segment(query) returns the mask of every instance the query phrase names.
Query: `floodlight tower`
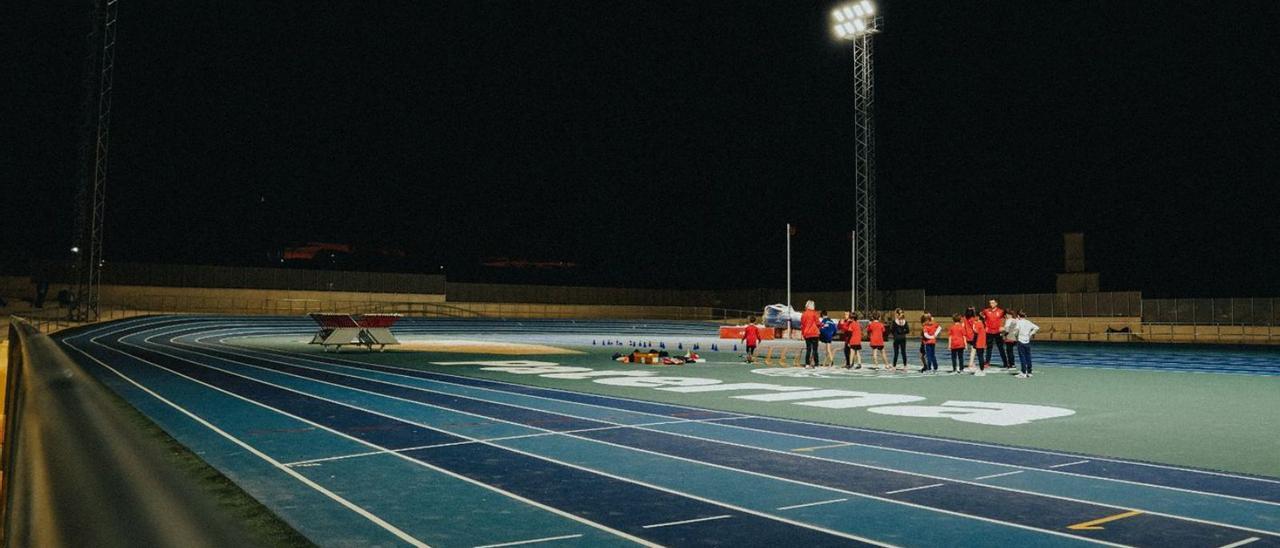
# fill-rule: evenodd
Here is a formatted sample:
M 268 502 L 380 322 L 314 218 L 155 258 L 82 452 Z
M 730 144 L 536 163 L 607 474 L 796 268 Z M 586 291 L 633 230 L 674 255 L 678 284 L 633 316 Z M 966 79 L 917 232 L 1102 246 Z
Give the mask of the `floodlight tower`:
M 96 112 L 96 116 L 87 120 L 82 152 L 84 163 L 92 157 L 92 168 L 82 165 L 81 178 L 77 201 L 81 209 L 76 224 L 75 243 L 71 250 L 76 256 L 75 272 L 77 285 L 74 304 L 69 309 L 70 318 L 77 321 L 95 321 L 99 314 L 99 292 L 103 262 L 102 246 L 111 105 L 116 36 L 116 24 L 119 0 L 94 0 L 94 20 L 90 32 L 90 58 L 85 76 L 87 112 Z M 89 107 L 96 100 L 96 110 Z M 92 153 L 88 151 L 92 140 Z
M 875 5 L 869 0 L 859 0 L 836 7 L 831 13 L 832 30 L 837 39 L 853 44 L 854 58 L 855 122 L 855 222 L 853 264 L 853 297 L 855 304 L 864 311 L 871 311 L 876 285 L 876 206 L 874 104 L 874 75 L 872 49 L 872 37 L 880 31 L 883 19 L 877 15 Z

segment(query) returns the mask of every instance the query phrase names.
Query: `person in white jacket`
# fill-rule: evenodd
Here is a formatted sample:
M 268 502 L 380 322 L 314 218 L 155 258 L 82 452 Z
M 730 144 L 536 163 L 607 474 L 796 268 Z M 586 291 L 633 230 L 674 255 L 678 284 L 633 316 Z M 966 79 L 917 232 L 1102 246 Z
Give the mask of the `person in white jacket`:
M 1016 334 L 1016 325 L 1018 321 L 1016 310 L 1009 310 L 1003 323 L 1001 332 L 1002 336 L 996 344 L 1002 344 L 1004 349 L 1002 356 L 1007 356 L 1007 360 L 1003 365 L 1003 369 L 1011 369 L 1017 365 L 1016 354 L 1017 335 Z
M 1032 337 L 1039 331 L 1040 327 L 1027 318 L 1024 311 L 1019 311 L 1018 316 L 1018 320 L 1014 326 L 1017 343 L 1017 348 L 1020 365 L 1020 372 L 1017 376 L 1020 378 L 1028 378 L 1032 376 L 1032 368 L 1031 347 Z

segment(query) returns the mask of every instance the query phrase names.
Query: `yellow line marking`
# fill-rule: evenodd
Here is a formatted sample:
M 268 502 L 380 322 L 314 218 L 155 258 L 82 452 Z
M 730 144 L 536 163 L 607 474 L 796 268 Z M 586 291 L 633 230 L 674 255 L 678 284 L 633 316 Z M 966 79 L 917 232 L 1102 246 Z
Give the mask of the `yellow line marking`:
M 842 443 L 838 444 L 818 446 L 798 448 L 792 449 L 792 451 L 803 452 L 808 452 L 819 449 L 834 448 L 843 447 L 853 445 L 852 443 Z
M 1104 530 L 1100 525 L 1111 522 L 1142 514 L 1144 512 L 1138 511 L 1129 511 L 1068 526 L 1067 528 L 1073 530 Z

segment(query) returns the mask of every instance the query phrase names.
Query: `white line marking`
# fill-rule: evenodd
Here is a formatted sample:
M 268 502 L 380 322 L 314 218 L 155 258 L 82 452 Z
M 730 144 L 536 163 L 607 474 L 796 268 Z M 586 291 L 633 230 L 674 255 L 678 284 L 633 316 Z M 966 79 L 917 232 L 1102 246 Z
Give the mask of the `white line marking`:
M 774 453 L 789 454 L 817 460 L 821 460 L 854 466 L 889 471 L 909 475 L 934 479 L 939 479 L 996 489 L 1006 491 L 1022 493 L 1069 501 L 1095 505 L 1099 506 L 1121 508 L 1112 504 L 1095 501 L 1087 501 L 1069 497 L 1005 487 L 997 485 L 975 483 L 956 478 L 943 477 L 920 473 L 898 470 L 891 470 L 886 468 L 846 461 L 842 461 L 828 458 L 793 453 L 785 451 L 745 445 L 712 438 L 704 438 L 690 435 L 651 429 L 649 428 L 636 427 L 637 429 L 642 430 L 672 435 L 734 446 L 743 447 Z M 578 436 L 570 436 L 592 442 L 610 445 L 615 445 L 620 448 L 638 451 L 680 460 L 688 460 L 695 463 L 716 467 L 743 473 L 798 483 L 804 485 L 826 489 L 830 489 L 838 492 L 900 504 L 915 506 L 928 510 L 946 513 L 953 513 L 949 511 L 915 505 L 907 502 L 891 499 L 885 499 L 869 494 L 850 491 L 797 481 L 786 478 L 753 472 L 742 469 L 723 466 L 715 464 L 690 459 L 686 459 L 676 456 L 623 445 L 619 445 L 601 441 L 590 438 L 582 438 Z M 497 401 L 487 400 L 474 396 L 469 396 L 429 389 L 419 386 L 400 385 L 386 381 L 381 381 L 367 377 L 356 375 L 338 373 L 336 374 L 388 384 L 396 386 L 402 386 L 425 392 L 443 394 L 497 404 L 549 413 L 559 414 L 565 416 L 601 422 L 610 422 L 606 420 L 587 417 L 581 417 L 563 412 L 550 411 L 522 406 L 516 404 Z M 966 517 L 999 524 L 1004 525 L 1027 529 L 1074 538 L 1085 538 L 1069 534 L 1063 534 L 1053 531 L 1033 527 L 1005 521 L 964 514 L 955 514 Z M 1159 515 L 1163 515 L 1183 520 L 1227 527 L 1245 531 L 1274 534 L 1268 531 L 1263 531 L 1237 525 L 1227 524 L 1171 514 L 1164 514 L 1149 511 L 1148 513 Z M 325 371 L 321 369 L 264 358 L 258 358 L 267 361 L 272 361 L 301 368 L 321 371 Z M 513 424 L 519 424 L 513 422 L 480 415 L 476 415 L 472 413 L 453 410 L 453 411 L 486 419 Z M 310 359 L 292 357 L 297 360 L 320 363 L 326 365 L 335 365 L 343 367 L 339 365 Z M 447 384 L 457 387 L 451 383 L 445 383 L 441 381 L 434 381 L 427 379 L 419 379 L 429 382 Z M 689 422 L 708 422 L 717 419 L 702 419 L 700 420 L 692 420 Z M 498 390 L 481 389 L 485 391 L 506 394 L 505 392 Z M 366 368 L 352 367 L 350 369 L 368 371 L 372 371 Z M 243 363 L 225 358 L 217 358 L 235 363 Z M 1111 544 L 1103 541 L 1088 539 L 1094 542 L 1098 543 Z M 250 367 L 272 371 L 258 366 L 248 365 Z M 421 405 L 432 407 L 438 407 L 433 405 L 417 402 Z M 530 456 L 552 460 L 538 455 L 530 454 Z M 276 373 L 292 376 L 299 376 L 293 374 L 277 372 Z M 344 387 L 351 390 L 364 391 L 356 388 Z M 393 396 L 382 395 L 392 399 L 400 399 Z M 161 335 L 154 335 L 146 340 L 150 343 L 150 339 Z M 265 353 L 271 355 L 280 355 L 280 353 Z M 325 381 L 314 381 L 329 384 L 333 384 Z M 1039 471 L 1044 472 L 1047 470 L 1041 469 L 1033 469 Z M 501 446 L 509 450 L 514 450 L 509 447 Z M 200 352 L 192 352 L 197 354 L 206 355 Z M 596 471 L 596 473 L 603 473 L 608 476 L 607 473 Z M 258 382 L 265 382 L 265 381 L 254 379 Z M 337 373 L 335 371 L 326 371 L 331 373 Z M 470 388 L 469 386 L 461 385 L 465 388 Z M 726 505 L 726 504 L 717 502 L 717 504 Z M 714 424 L 725 424 L 718 422 Z M 378 393 L 371 392 L 373 395 Z M 551 399 L 551 401 L 560 401 Z
M 634 484 L 732 510 L 844 538 L 851 539 L 879 546 L 893 546 L 888 544 L 854 534 L 793 520 L 725 502 L 711 499 L 630 478 L 513 448 L 487 442 L 400 417 L 391 416 L 380 412 L 301 391 L 154 349 L 148 351 L 192 364 L 201 368 L 218 371 L 254 382 L 400 422 L 444 433 L 451 436 L 467 439 L 502 450 L 625 482 Z M 651 542 L 585 519 L 544 504 L 514 494 L 407 456 L 401 456 L 409 461 L 459 478 L 581 522 L 610 532 L 646 546 L 659 546 Z M 375 448 L 380 446 L 348 435 L 323 425 L 306 420 L 281 410 L 184 375 L 139 357 L 129 355 L 136 359 L 259 406 Z M 220 357 L 203 354 L 189 350 L 184 351 L 266 371 L 271 370 Z M 150 340 L 163 335 L 155 334 L 143 339 L 144 343 L 152 347 L 163 348 L 161 344 Z M 143 350 L 147 350 L 140 345 L 120 340 L 121 344 Z M 454 412 L 482 417 L 472 413 L 450 410 Z M 421 405 L 435 407 L 429 404 L 415 402 Z M 509 421 L 484 417 L 489 420 Z M 346 386 L 349 390 L 362 391 Z M 391 396 L 381 395 L 393 399 L 400 399 Z M 275 372 L 286 375 L 297 376 L 285 373 Z M 175 346 L 170 349 L 181 349 Z
M 641 526 L 645 529 L 664 527 L 701 522 L 723 519 L 733 517 L 730 515 L 720 515 L 715 516 L 686 520 L 653 524 Z
M 881 430 L 875 430 L 839 425 L 821 424 L 829 428 L 950 443 L 994 448 L 1004 450 L 1073 457 L 1079 455 L 1032 448 L 1002 445 Z M 582 392 L 538 386 L 549 391 L 570 394 L 587 394 L 605 399 L 648 404 L 657 404 L 669 407 L 737 415 L 741 418 L 756 418 L 810 425 L 814 423 L 791 419 L 736 413 L 706 408 L 700 408 L 665 402 L 657 402 L 586 392 Z M 1279 480 L 1198 469 L 1104 457 L 1094 456 L 1094 460 L 1102 460 L 1131 465 L 1167 469 L 1253 481 L 1280 484 Z M 332 362 L 345 362 L 357 365 L 348 367 L 387 374 L 398 375 L 379 369 L 370 369 L 370 363 L 324 355 L 329 361 L 315 360 L 310 354 L 292 351 L 258 350 L 237 346 L 242 349 L 261 354 L 281 355 L 301 360 L 333 365 L 341 365 Z M 1170 489 L 1269 504 L 1277 503 L 1222 494 L 1140 482 L 1079 474 L 1083 477 Z M 409 373 L 422 372 L 462 379 L 473 380 L 478 378 L 435 371 L 426 371 L 376 364 L 384 368 L 401 370 Z M 977 462 L 988 462 L 979 460 L 953 456 L 896 449 L 888 447 L 874 446 L 879 448 Z M 520 387 L 531 386 L 487 378 L 479 378 L 497 384 Z M 738 428 L 789 435 L 795 435 L 745 427 Z M 808 436 L 797 436 L 829 441 L 840 441 Z M 421 380 L 432 380 L 410 375 L 400 375 Z M 591 406 L 619 410 L 615 408 L 590 404 L 581 404 Z M 552 398 L 528 395 L 535 398 L 559 401 Z M 502 391 L 480 387 L 473 387 L 483 390 Z M 640 411 L 624 410 L 636 413 L 649 414 Z M 1024 467 L 1028 469 L 1045 470 L 1040 468 Z M 295 333 L 290 331 L 282 334 L 286 335 Z M 227 339 L 237 337 L 227 335 Z
M 625 428 L 628 426 L 612 425 L 609 426 L 560 431 L 548 430 L 536 433 L 470 440 L 417 446 L 398 449 L 390 449 L 357 453 L 297 461 L 284 464 L 288 466 L 307 466 L 316 463 L 395 453 L 404 453 L 414 451 L 486 442 L 497 442 L 558 435 L 584 433 Z M 695 422 L 708 419 L 682 419 L 678 420 L 636 424 L 631 426 L 642 427 Z M 369 392 L 337 384 L 332 385 L 335 386 L 393 399 L 401 399 L 396 397 L 374 392 Z M 326 384 L 332 384 L 307 377 L 299 376 L 299 378 Z M 432 407 L 436 406 L 410 400 L 402 400 L 407 402 Z M 452 412 L 458 412 L 450 408 L 440 407 L 440 409 Z M 274 371 L 283 375 L 292 375 L 294 374 Z M 489 419 L 480 414 L 475 417 Z M 268 368 L 263 371 L 273 371 Z M 516 425 L 520 423 L 510 423 Z
M 320 361 L 307 358 L 305 354 L 281 352 L 258 352 L 249 350 L 258 354 L 262 354 L 288 357 L 291 359 L 306 361 L 311 361 L 322 364 L 327 365 L 338 365 L 328 361 Z M 924 507 L 903 502 L 904 501 L 895 501 L 891 499 L 882 499 L 873 495 L 851 492 L 847 492 L 847 493 L 852 495 L 886 501 L 889 502 L 893 502 L 910 506 L 914 506 L 928 510 L 938 511 L 944 513 L 953 514 L 955 513 L 947 511 L 929 508 Z M 997 520 L 993 520 L 969 515 L 971 516 L 963 516 L 966 517 L 977 519 L 984 521 L 990 521 L 995 523 L 999 523 L 1005 525 L 1028 529 L 1035 530 L 1052 534 L 1059 534 L 1055 532 L 1047 530 L 1039 529 L 1033 527 L 1029 527 L 1016 524 L 1012 523 L 1004 522 Z M 1104 506 L 1108 506 L 1107 504 L 1103 504 L 1093 501 L 1080 501 L 1077 499 L 1073 499 L 1066 497 L 1047 495 L 1040 493 L 1032 493 L 1043 496 L 1047 496 L 1051 498 L 1056 498 L 1066 500 L 1071 500 L 1079 502 L 1082 502 Z M 1221 524 L 1212 522 L 1208 522 L 1203 520 L 1199 520 L 1192 518 L 1179 518 L 1181 519 L 1185 519 L 1189 521 L 1194 521 L 1204 523 L 1208 523 L 1216 525 L 1221 525 L 1238 529 L 1253 531 L 1252 529 L 1231 525 Z M 691 462 L 698 462 L 701 464 L 713 466 L 730 470 L 735 470 L 746 473 L 754 475 L 758 475 L 766 477 L 772 477 L 764 474 L 760 474 L 747 471 L 730 468 L 712 464 L 710 463 L 701 463 L 700 461 L 696 461 L 690 460 Z M 362 365 L 367 365 L 360 362 L 353 361 L 349 360 L 343 360 L 326 356 L 326 358 L 333 360 L 341 361 L 345 361 L 351 363 L 356 363 Z M 730 445 L 749 447 L 741 445 L 729 442 L 725 442 L 720 440 L 707 440 Z M 512 383 L 506 383 L 499 381 L 494 381 L 495 383 L 500 384 L 512 386 L 524 386 Z M 914 475 L 924 477 L 933 477 L 925 474 L 920 474 L 909 472 L 903 472 L 910 475 Z M 842 461 L 835 461 L 831 459 L 827 459 L 818 457 L 806 457 L 809 458 L 813 458 L 816 460 L 826 460 L 834 462 L 840 462 Z M 783 478 L 779 478 L 775 477 L 774 479 L 780 479 L 784 481 L 790 481 L 796 483 L 804 484 L 805 483 Z M 469 377 L 461 377 L 454 375 L 440 374 L 442 375 L 456 378 L 465 379 L 469 379 Z M 506 393 L 500 390 L 485 389 L 481 389 L 486 391 L 498 393 Z M 529 456 L 532 456 L 538 458 L 542 458 L 545 460 L 550 460 L 554 462 L 560 462 L 553 459 L 549 459 L 535 455 L 530 454 Z M 604 398 L 616 400 L 621 401 L 628 401 L 623 398 L 605 397 Z M 1017 492 L 1027 492 L 1014 489 L 1008 489 L 997 487 L 995 488 Z M 366 367 L 357 367 L 352 369 L 362 370 L 365 371 L 369 371 L 370 369 Z M 557 392 L 568 393 L 575 393 L 569 391 L 563 390 L 549 389 Z M 683 437 L 687 437 L 695 439 L 701 439 L 694 436 L 675 434 Z M 690 409 L 697 409 L 695 408 L 690 408 L 682 406 L 673 405 L 669 404 L 663 404 L 672 407 L 682 407 Z M 718 504 L 726 506 L 733 507 L 724 503 L 720 503 L 715 501 L 707 501 Z M 662 455 L 668 457 L 675 458 L 682 460 L 689 460 L 669 455 Z M 864 466 L 866 465 L 859 465 L 855 463 L 842 462 L 844 464 L 849 464 L 857 466 Z M 757 449 L 773 452 L 781 452 L 760 448 L 752 448 Z M 429 392 L 437 392 L 431 390 L 420 388 L 417 389 Z M 1083 538 L 1072 535 L 1064 535 L 1066 534 L 1060 536 L 1066 536 L 1074 538 Z M 192 363 L 198 363 L 191 360 L 188 360 L 184 358 L 178 358 Z M 559 401 L 552 398 L 538 398 L 554 401 Z M 669 432 L 665 432 L 658 430 L 652 430 L 650 431 L 665 433 L 670 434 Z M 577 468 L 582 468 L 574 465 L 565 463 L 561 463 Z M 1096 542 L 1104 544 L 1112 544 L 1095 540 L 1092 542 Z M 446 382 L 441 384 L 447 384 L 455 386 L 459 386 L 451 383 Z M 618 446 L 624 448 L 636 450 L 635 448 L 631 448 L 623 446 Z M 159 346 L 152 343 L 148 338 L 147 342 L 152 344 L 154 346 Z M 138 346 L 126 342 L 123 344 L 127 344 L 131 346 Z M 609 409 L 613 409 L 605 406 L 595 406 L 597 407 L 601 407 Z M 837 489 L 830 489 L 835 491 L 846 492 L 841 490 Z M 651 451 L 639 450 L 647 453 L 652 453 Z M 601 473 L 605 475 L 609 475 L 609 474 L 597 471 L 594 472 Z M 787 421 L 790 422 L 799 422 L 803 424 L 807 424 L 799 421 Z M 367 377 L 360 377 L 366 380 L 371 380 Z M 873 466 L 872 466 L 865 466 L 870 468 L 878 468 Z M 951 478 L 936 478 L 939 479 L 953 479 Z M 197 364 L 205 367 L 209 367 L 202 364 Z M 653 453 L 653 454 L 657 455 L 661 455 L 660 453 Z M 236 363 L 234 360 L 230 360 L 232 363 Z M 847 428 L 845 429 L 856 430 L 852 428 Z M 780 433 L 770 432 L 769 433 L 779 434 Z M 589 469 L 583 468 L 585 470 L 592 471 Z M 592 440 L 588 439 L 588 441 L 595 441 L 597 440 Z M 1266 533 L 1266 531 L 1256 531 L 1261 532 Z M 430 381 L 433 382 L 442 382 L 440 381 Z M 494 420 L 496 419 L 489 418 L 489 420 Z M 489 401 L 481 399 L 480 401 Z M 524 453 L 519 451 L 515 451 L 519 453 Z M 629 400 L 632 401 L 640 401 L 638 400 Z M 974 445 L 982 445 L 980 444 L 971 444 Z M 781 518 L 773 517 L 776 519 L 780 519 Z M 227 358 L 219 358 L 224 360 Z M 169 355 L 172 357 L 177 357 L 175 356 Z M 469 398 L 472 399 L 478 399 L 476 398 Z M 496 403 L 502 403 L 500 402 L 493 402 Z M 508 421 L 501 421 L 504 422 L 510 422 Z M 964 483 L 962 480 L 959 482 Z M 816 487 L 822 487 L 820 486 L 813 486 Z M 1174 517 L 1180 517 L 1178 516 L 1171 516 Z M 444 393 L 443 391 L 438 393 Z M 456 395 L 455 393 L 450 395 Z M 505 405 L 511 405 L 510 403 Z M 537 411 L 543 411 L 542 409 Z M 744 414 L 742 417 L 746 417 Z M 835 441 L 834 439 L 829 441 Z M 613 445 L 612 443 L 607 445 Z M 796 453 L 790 453 L 794 455 Z M 976 485 L 982 485 L 981 483 Z M 781 521 L 787 521 L 786 519 Z M 597 419 L 591 419 L 594 420 L 599 420 Z M 626 479 L 624 478 L 618 478 L 621 479 Z M 805 484 L 808 485 L 813 485 L 811 484 Z M 259 380 L 258 382 L 263 382 Z M 296 364 L 292 364 L 296 366 Z M 614 409 L 616 411 L 618 409 Z M 749 510 L 745 510 L 749 512 Z
M 943 483 L 937 483 L 933 484 L 909 488 L 885 492 L 886 495 L 896 494 L 919 490 L 927 489 L 941 486 L 946 485 Z
M 717 443 L 754 449 L 775 453 L 789 454 L 848 465 L 888 471 L 933 479 L 939 479 L 974 485 L 1006 491 L 1037 495 L 1051 498 L 1107 507 L 1122 508 L 1113 504 L 1103 502 L 1084 500 L 1058 495 L 1005 487 L 997 485 L 986 484 L 969 482 L 962 479 L 937 476 L 921 473 L 899 470 L 891 470 L 886 468 L 852 462 L 814 456 L 805 455 L 778 450 L 771 449 L 740 444 L 712 438 L 708 438 L 640 427 L 636 429 L 672 435 Z M 430 389 L 419 386 L 402 385 L 395 383 L 373 379 L 360 375 L 356 375 L 339 373 L 302 365 L 264 358 L 258 358 L 267 361 L 272 361 L 301 368 L 327 372 L 365 380 L 373 380 L 376 382 L 398 386 L 402 386 L 425 392 L 443 394 L 486 402 L 493 403 L 537 411 L 601 422 L 611 422 L 606 420 L 589 417 L 583 417 L 566 413 L 562 411 L 549 411 L 541 409 L 523 406 L 517 404 L 488 400 L 474 396 L 470 396 Z M 249 352 L 285 357 L 302 361 L 318 363 L 324 365 L 343 367 L 359 371 L 370 372 L 381 372 L 365 367 L 352 367 L 344 366 L 330 362 L 317 360 L 306 358 L 304 354 L 276 352 L 259 352 L 250 350 Z M 1147 513 L 1166 516 L 1189 521 L 1227 527 L 1240 530 L 1268 534 L 1274 534 L 1273 532 L 1255 529 L 1238 525 L 1217 522 L 1205 520 L 1174 514 L 1168 514 L 1152 511 L 1148 511 Z M 722 466 L 695 460 L 690 460 L 691 462 L 723 468 L 734 471 L 778 479 L 785 481 L 794 481 L 789 479 L 765 474 L 760 474 L 742 469 Z M 1053 534 L 1059 534 L 1051 531 L 998 520 L 983 518 L 966 514 L 966 517 L 1017 527 L 1030 529 Z M 840 492 L 902 504 L 912 504 L 892 499 L 881 499 L 873 495 L 842 490 L 838 489 L 833 489 Z M 621 448 L 639 451 L 656 455 L 683 460 L 688 460 L 668 454 L 655 452 L 623 445 L 617 445 Z M 429 379 L 424 379 L 416 377 L 409 377 L 430 383 L 434 383 L 445 384 L 456 387 L 469 388 L 475 388 L 468 385 L 459 385 L 442 381 L 437 381 Z M 735 428 L 740 428 L 753 431 L 758 431 L 769 433 L 782 434 L 765 430 L 758 430 L 745 427 L 740 427 L 722 422 L 717 422 L 714 424 L 721 424 Z M 466 412 L 461 413 L 475 416 L 489 420 L 496 420 L 500 422 L 507 422 L 513 424 L 519 424 L 513 422 L 475 414 Z M 510 394 L 504 391 L 492 389 L 479 388 L 479 390 L 503 394 Z M 702 419 L 698 420 L 690 420 L 690 422 L 707 422 L 724 420 L 728 419 Z M 603 442 L 589 438 L 580 438 L 585 440 L 608 445 L 616 445 L 611 443 Z M 1030 470 L 1053 473 L 1053 471 L 1039 468 L 1027 468 Z M 814 487 L 832 489 L 827 487 L 801 482 L 795 482 Z M 515 386 L 524 386 L 500 381 L 493 381 L 499 384 L 503 384 Z M 537 399 L 544 399 L 550 401 L 561 402 L 552 398 L 534 397 Z M 340 361 L 344 361 L 352 363 L 363 363 L 357 361 L 347 360 L 343 360 L 339 358 L 334 358 Z M 470 377 L 461 377 L 454 375 L 440 374 L 443 375 L 458 378 L 467 379 Z M 933 508 L 921 507 L 930 510 L 935 511 L 948 512 Z M 618 409 L 610 408 L 606 406 L 596 406 L 588 405 L 594 407 L 601 407 L 618 411 Z M 549 389 L 555 391 L 569 393 L 574 393 L 563 390 Z M 1095 479 L 1106 479 L 1090 476 L 1080 476 Z M 1250 499 L 1244 499 L 1253 502 L 1266 502 Z M 146 340 L 150 343 L 150 339 L 161 335 L 154 335 Z M 434 407 L 436 406 L 419 402 L 419 404 Z M 1062 535 L 1077 538 L 1083 538 L 1072 535 Z M 392 396 L 382 396 L 394 399 L 399 399 Z M 363 390 L 346 387 L 352 390 L 361 391 Z M 258 366 L 249 366 L 260 369 L 265 369 Z M 289 373 L 281 373 L 286 375 L 297 376 Z M 236 363 L 241 363 L 234 360 L 227 360 Z M 236 354 L 235 352 L 227 351 L 227 353 Z M 1212 493 L 1202 493 L 1208 495 L 1212 495 Z M 193 352 L 203 355 L 201 352 Z M 968 460 L 966 459 L 956 458 L 960 460 Z M 315 381 L 324 383 L 326 381 Z M 228 358 L 218 358 L 226 360 Z M 744 416 L 741 418 L 748 418 Z
M 504 490 L 467 477 L 452 471 L 396 453 L 393 453 L 410 462 L 423 467 L 440 472 L 463 481 L 503 495 L 513 499 L 587 525 L 610 533 L 645 546 L 657 547 L 658 545 L 635 536 L 589 520 L 559 509 Z M 263 408 L 330 432 L 338 436 L 378 449 L 386 449 L 371 443 L 297 416 L 204 382 L 177 372 L 145 359 L 105 345 L 96 341 L 100 336 L 90 340 L 93 344 L 118 353 L 202 385 Z M 216 369 L 187 359 L 160 352 L 155 352 L 179 360 L 188 362 L 204 368 Z M 122 338 L 116 340 L 122 344 L 141 349 L 138 345 L 126 342 Z M 420 546 L 427 546 L 420 541 L 408 536 L 409 541 Z M 282 469 L 305 480 L 306 479 L 286 467 L 281 466 Z M 385 523 L 372 514 L 368 514 L 370 518 L 378 523 Z M 190 413 L 175 405 L 176 408 L 186 413 Z M 211 428 L 216 428 L 206 422 L 202 421 Z M 317 484 L 315 488 L 324 489 Z M 236 375 L 246 378 L 242 375 Z
M 572 534 L 570 535 L 566 535 L 533 539 L 495 544 L 491 544 L 473 547 L 476 548 L 496 548 L 546 542 L 558 540 L 564 540 L 583 537 L 583 534 Z
M 279 469 L 305 485 L 317 491 L 411 545 L 422 547 L 429 547 L 426 543 L 417 539 L 361 507 L 349 501 L 291 469 L 252 446 L 221 429 L 199 416 L 169 400 L 77 347 L 68 343 L 69 347 L 83 354 L 103 367 L 157 399 L 189 417 L 193 420 Z M 139 358 L 125 354 L 135 359 Z
M 1250 537 L 1245 539 L 1232 543 L 1224 545 L 1218 548 L 1235 548 L 1260 540 L 1260 537 Z
M 1055 469 L 1060 468 L 1082 464 L 1092 462 L 1088 460 L 1081 460 L 1077 461 L 1059 464 L 1048 466 L 1048 468 Z
M 822 501 L 786 506 L 777 508 L 777 510 L 787 510 L 828 504 L 847 501 L 847 498 L 841 498 L 837 499 L 834 499 Z
M 1009 472 L 1000 473 L 977 477 L 975 480 L 982 480 L 1019 474 L 1023 473 L 1022 469 Z

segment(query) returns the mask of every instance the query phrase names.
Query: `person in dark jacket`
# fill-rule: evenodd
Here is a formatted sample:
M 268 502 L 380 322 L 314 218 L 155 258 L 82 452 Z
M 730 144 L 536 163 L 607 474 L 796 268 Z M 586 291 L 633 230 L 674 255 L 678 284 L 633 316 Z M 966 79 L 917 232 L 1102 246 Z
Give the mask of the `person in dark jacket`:
M 895 309 L 893 320 L 889 327 L 893 342 L 893 360 L 892 365 L 896 370 L 899 353 L 902 357 L 902 365 L 901 370 L 905 371 L 907 368 L 907 360 L 906 345 L 910 331 L 910 328 L 902 308 Z

